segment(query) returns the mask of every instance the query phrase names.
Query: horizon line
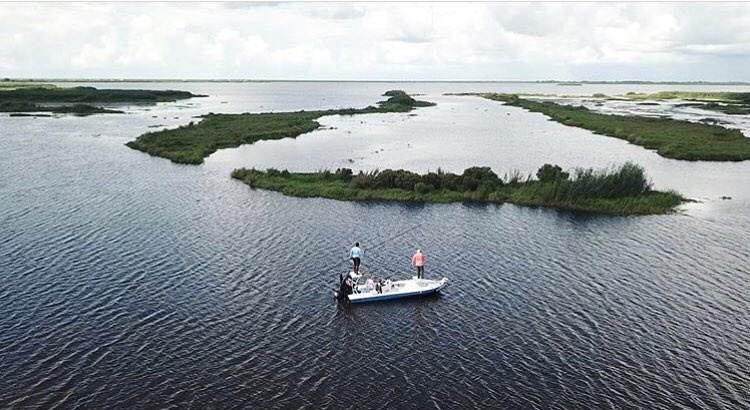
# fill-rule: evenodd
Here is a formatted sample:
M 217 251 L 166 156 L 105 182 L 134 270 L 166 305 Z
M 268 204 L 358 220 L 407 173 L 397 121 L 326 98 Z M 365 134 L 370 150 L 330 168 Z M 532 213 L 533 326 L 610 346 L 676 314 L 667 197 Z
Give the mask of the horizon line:
M 736 81 L 732 80 L 722 81 L 696 80 L 638 80 L 634 79 L 622 80 L 558 80 L 554 79 L 536 80 L 475 80 L 461 79 L 439 80 L 391 79 L 263 79 L 229 78 L 127 78 L 105 77 L 101 78 L 95 77 L 37 77 L 23 78 L 3 77 L 0 82 L 112 82 L 363 82 L 386 83 L 548 83 L 571 84 L 705 84 L 728 85 L 750 85 L 750 81 Z

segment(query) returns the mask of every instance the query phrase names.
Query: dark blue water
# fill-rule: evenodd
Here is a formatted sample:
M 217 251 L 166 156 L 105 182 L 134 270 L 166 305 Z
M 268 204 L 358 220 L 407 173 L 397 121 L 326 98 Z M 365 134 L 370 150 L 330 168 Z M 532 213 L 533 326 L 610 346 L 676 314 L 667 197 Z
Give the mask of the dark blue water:
M 392 85 L 376 84 L 181 84 L 177 87 L 212 94 L 209 99 L 128 109 L 128 115 L 37 119 L 0 116 L 0 407 L 35 408 L 107 407 L 280 408 L 414 408 L 520 407 L 527 408 L 739 408 L 750 406 L 750 275 L 748 165 L 674 162 L 620 141 L 551 123 L 534 114 L 488 102 L 439 96 L 466 85 L 401 85 L 426 92 L 441 105 L 406 115 L 363 116 L 362 120 L 333 117 L 322 122 L 338 129 L 219 152 L 202 166 L 179 166 L 122 146 L 152 125 L 185 123 L 201 112 L 325 107 L 331 100 L 366 106 Z M 249 188 L 228 176 L 234 166 L 276 161 L 292 169 L 316 169 L 355 160 L 353 167 L 399 164 L 420 170 L 445 164 L 458 169 L 473 158 L 501 172 L 516 168 L 526 172 L 545 161 L 590 166 L 630 159 L 643 164 L 659 186 L 671 186 L 702 200 L 674 215 L 629 218 L 584 215 L 518 206 L 357 204 L 318 199 L 298 199 Z M 342 308 L 330 297 L 333 284 L 346 267 L 345 254 L 356 239 L 368 250 L 364 270 L 383 276 L 403 277 L 409 273 L 408 258 L 416 247 L 427 252 L 427 276 L 451 278 L 443 294 L 427 299 Z M 401 154 L 401 138 L 420 149 Z M 721 202 L 719 193 L 735 198 Z

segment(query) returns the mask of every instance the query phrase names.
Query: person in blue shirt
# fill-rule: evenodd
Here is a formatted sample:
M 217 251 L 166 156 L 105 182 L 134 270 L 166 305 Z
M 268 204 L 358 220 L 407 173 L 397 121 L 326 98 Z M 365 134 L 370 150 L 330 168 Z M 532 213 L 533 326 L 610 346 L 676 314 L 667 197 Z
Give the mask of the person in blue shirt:
M 363 256 L 363 252 L 359 245 L 357 241 L 354 247 L 350 249 L 349 256 L 353 262 L 353 269 L 355 274 L 359 274 L 359 269 L 361 261 L 361 257 Z

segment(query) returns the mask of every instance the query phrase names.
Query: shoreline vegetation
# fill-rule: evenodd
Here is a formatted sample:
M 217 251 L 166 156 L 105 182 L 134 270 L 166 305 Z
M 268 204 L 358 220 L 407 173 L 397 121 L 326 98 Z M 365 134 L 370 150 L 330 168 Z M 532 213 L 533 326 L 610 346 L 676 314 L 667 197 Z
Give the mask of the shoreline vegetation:
M 102 113 L 123 113 L 125 111 L 108 109 L 101 107 L 78 103 L 69 105 L 43 106 L 26 102 L 0 102 L 0 112 L 6 112 L 15 117 L 22 116 L 46 116 L 38 113 L 50 113 L 73 114 L 81 116 Z
M 750 114 L 750 93 L 738 92 L 699 92 L 677 91 L 666 91 L 651 94 L 630 92 L 623 97 L 629 100 L 671 100 L 676 99 L 690 101 L 687 103 L 683 103 L 676 105 L 683 107 L 692 107 L 706 110 L 719 112 L 730 115 L 746 115 Z
M 55 85 L 49 83 L 29 81 L 18 81 L 6 79 L 0 82 L 0 90 L 5 90 L 27 88 L 56 88 Z
M 663 91 L 655 93 L 643 93 L 629 92 L 623 95 L 610 95 L 599 93 L 588 95 L 551 94 L 545 93 L 529 93 L 519 94 L 520 98 L 532 97 L 589 100 L 626 101 L 638 101 L 636 105 L 659 105 L 659 101 L 676 100 L 683 100 L 687 102 L 674 105 L 678 107 L 691 107 L 733 115 L 750 115 L 750 93 L 742 92 L 731 92 L 723 91 L 719 92 L 709 91 L 700 92 L 692 91 Z M 447 95 L 461 95 L 448 93 Z
M 240 168 L 233 171 L 231 176 L 254 188 L 276 191 L 288 196 L 299 197 L 319 197 L 347 201 L 386 201 L 432 203 L 468 202 L 473 203 L 511 203 L 519 205 L 548 207 L 565 210 L 616 215 L 646 215 L 672 213 L 686 199 L 674 191 L 663 192 L 654 190 L 642 167 L 628 162 L 619 167 L 604 170 L 576 169 L 572 173 L 563 171 L 559 166 L 546 164 L 538 170 L 534 178 L 530 175 L 525 177 L 516 172 L 501 178 L 488 167 L 470 167 L 460 175 L 439 170 L 422 175 L 404 170 L 386 170 L 355 174 L 348 168 L 310 173 L 293 173 L 274 169 L 262 170 Z
M 92 87 L 77 87 L 63 88 L 48 84 L 38 84 L 34 86 L 28 83 L 18 83 L 22 85 L 0 87 L 0 112 L 18 113 L 69 113 L 79 115 L 86 115 L 102 113 L 123 113 L 123 111 L 105 108 L 93 104 L 151 104 L 161 102 L 168 102 L 202 96 L 185 91 L 170 90 L 110 89 L 99 89 Z
M 202 116 L 202 121 L 185 125 L 178 128 L 149 132 L 126 144 L 130 148 L 139 150 L 153 156 L 163 157 L 176 163 L 197 165 L 203 163 L 204 159 L 219 149 L 232 148 L 262 140 L 271 140 L 297 136 L 317 129 L 321 126 L 316 120 L 322 116 L 379 113 L 408 112 L 418 107 L 434 106 L 433 102 L 417 101 L 402 90 L 390 90 L 383 95 L 389 97 L 377 105 L 359 109 L 351 108 L 307 111 L 229 114 L 216 114 L 212 113 Z
M 454 95 L 470 95 L 482 97 L 543 114 L 555 121 L 565 125 L 586 129 L 598 134 L 619 138 L 648 149 L 654 150 L 663 157 L 682 160 L 731 161 L 740 161 L 750 159 L 750 138 L 746 138 L 741 131 L 723 127 L 713 123 L 698 123 L 675 119 L 617 115 L 598 113 L 581 106 L 564 105 L 546 101 L 539 101 L 521 98 L 513 94 L 485 93 L 463 93 Z

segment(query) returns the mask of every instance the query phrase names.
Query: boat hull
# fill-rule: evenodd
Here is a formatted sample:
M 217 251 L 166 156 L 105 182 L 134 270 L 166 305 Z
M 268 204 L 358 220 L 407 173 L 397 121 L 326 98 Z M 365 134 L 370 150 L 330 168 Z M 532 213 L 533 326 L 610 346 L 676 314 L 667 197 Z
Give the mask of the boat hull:
M 386 291 L 379 293 L 373 291 L 365 293 L 357 293 L 348 295 L 350 302 L 356 304 L 377 302 L 398 299 L 411 298 L 429 295 L 437 293 L 446 286 L 448 280 L 445 278 L 435 281 L 429 281 L 430 283 L 424 286 L 414 286 L 407 289 L 390 292 Z

